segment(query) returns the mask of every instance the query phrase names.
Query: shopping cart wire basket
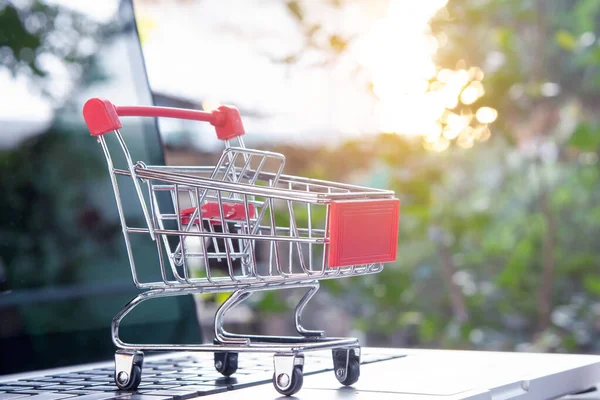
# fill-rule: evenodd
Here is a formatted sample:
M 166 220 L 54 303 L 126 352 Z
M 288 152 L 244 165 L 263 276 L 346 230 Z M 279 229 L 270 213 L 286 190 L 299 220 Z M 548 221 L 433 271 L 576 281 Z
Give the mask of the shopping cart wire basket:
M 243 141 L 244 130 L 239 111 L 233 107 L 223 106 L 211 112 L 151 106 L 116 106 L 107 100 L 92 98 L 84 104 L 83 115 L 91 135 L 96 137 L 106 158 L 134 284 L 143 291 L 123 308 L 112 320 L 112 339 L 118 349 L 115 355 L 115 383 L 120 389 L 135 390 L 140 383 L 144 351 L 208 351 L 214 353 L 215 369 L 227 377 L 236 372 L 239 352 L 274 352 L 274 370 L 273 383 L 278 392 L 287 395 L 295 394 L 301 388 L 304 359 L 303 352 L 327 349 L 332 350 L 336 378 L 344 385 L 351 385 L 359 379 L 360 347 L 357 338 L 328 338 L 323 331 L 306 329 L 301 322 L 302 312 L 319 287 L 319 281 L 377 273 L 383 270 L 383 264 L 396 260 L 399 212 L 399 202 L 390 191 L 288 175 L 284 175 L 285 156 L 278 153 L 246 148 Z M 135 344 L 123 342 L 119 336 L 119 323 L 136 305 L 153 298 L 199 293 L 231 292 L 215 314 L 213 344 Z M 134 163 L 122 135 L 120 117 L 127 116 L 174 118 L 209 122 L 215 129 L 217 137 L 225 142 L 225 148 L 215 166 L 171 166 L 147 165 L 140 161 Z M 297 337 L 234 334 L 226 331 L 223 326 L 225 314 L 256 292 L 304 287 L 307 291 L 297 304 L 294 314 Z M 153 279 L 141 280 L 131 239 L 133 235 L 146 235 L 155 242 L 160 269 Z M 144 217 L 141 225 L 128 224 L 120 193 L 123 178 L 132 184 Z M 113 133 L 124 155 L 124 165 L 118 168 L 114 165 L 105 134 Z

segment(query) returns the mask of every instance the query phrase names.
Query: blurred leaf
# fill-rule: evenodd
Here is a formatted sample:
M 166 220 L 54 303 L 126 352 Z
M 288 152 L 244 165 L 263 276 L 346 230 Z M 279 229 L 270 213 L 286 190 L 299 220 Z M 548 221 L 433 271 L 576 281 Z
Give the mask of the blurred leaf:
M 514 47 L 514 34 L 511 29 L 504 27 L 496 29 L 494 37 L 497 44 L 502 48 L 506 50 L 512 50 Z
M 592 275 L 589 275 L 584 278 L 584 288 L 591 294 L 596 296 L 600 295 L 600 277 Z
M 560 47 L 568 51 L 573 51 L 576 46 L 577 42 L 575 37 L 569 32 L 563 29 L 560 30 L 555 33 L 555 40 Z
M 580 123 L 576 128 L 568 142 L 569 145 L 583 151 L 593 151 L 600 147 L 600 131 L 586 123 Z
M 290 13 L 299 21 L 303 21 L 304 17 L 304 13 L 298 1 L 292 0 L 286 3 L 287 8 Z
M 262 297 L 257 304 L 257 308 L 262 311 L 267 312 L 274 312 L 278 313 L 288 311 L 285 302 L 281 298 L 276 291 L 267 291 L 262 293 Z
M 595 66 L 600 64 L 600 48 L 593 48 L 585 52 L 577 58 L 577 64 L 583 67 L 588 66 Z
M 427 219 L 430 214 L 430 207 L 426 205 L 418 204 L 410 204 L 408 205 L 401 205 L 401 213 L 404 215 L 409 215 L 420 218 Z
M 334 35 L 330 36 L 329 41 L 330 46 L 334 51 L 338 53 L 342 53 L 346 48 L 348 44 L 348 41 L 344 39 L 337 35 Z
M 498 283 L 502 286 L 512 290 L 518 290 L 520 284 L 523 276 L 526 272 L 533 252 L 533 245 L 532 240 L 524 239 L 519 242 L 511 256 L 506 266 L 501 273 L 498 279 Z
M 564 187 L 560 187 L 555 190 L 551 195 L 551 202 L 554 207 L 562 207 L 572 202 L 573 200 L 573 191 L 568 188 Z
M 573 15 L 574 19 L 574 26 L 579 34 L 581 34 L 585 32 L 594 31 L 595 26 L 598 12 L 600 11 L 600 1 L 596 0 L 578 0 L 574 5 Z
M 426 318 L 419 326 L 419 332 L 422 339 L 427 342 L 433 340 L 438 334 L 438 332 L 435 321 L 431 318 Z
M 216 304 L 220 305 L 221 304 L 225 302 L 230 295 L 230 293 L 226 292 L 220 292 L 216 294 L 215 299 Z
M 312 36 L 322 28 L 323 27 L 319 24 L 313 24 L 306 33 L 310 36 Z
M 572 335 L 566 335 L 568 336 L 564 337 L 562 343 L 565 348 L 568 352 L 575 352 L 577 349 L 577 342 L 574 336 Z

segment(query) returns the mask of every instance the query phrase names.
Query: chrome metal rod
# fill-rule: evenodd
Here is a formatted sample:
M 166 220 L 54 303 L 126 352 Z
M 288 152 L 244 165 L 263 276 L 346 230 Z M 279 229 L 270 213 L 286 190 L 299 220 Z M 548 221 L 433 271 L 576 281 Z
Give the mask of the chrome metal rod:
M 276 236 L 254 235 L 238 234 L 232 233 L 226 234 L 219 232 L 183 232 L 175 230 L 157 229 L 154 231 L 159 234 L 178 236 L 180 235 L 185 236 L 206 237 L 221 238 L 244 239 L 270 241 L 295 242 L 321 244 L 328 243 L 328 238 L 316 238 L 298 237 L 298 238 L 286 236 Z M 126 232 L 135 233 L 147 233 L 146 228 L 135 228 L 129 227 Z
M 116 176 L 113 172 L 113 161 L 105 141 L 104 136 L 99 136 L 98 139 L 106 159 L 109 172 L 109 175 L 113 189 L 122 230 L 129 262 L 132 274 L 132 278 L 136 286 L 141 286 L 137 276 L 136 268 L 133 253 L 129 236 L 129 229 L 126 222 L 126 219 L 120 196 L 120 192 Z
M 134 166 L 132 159 L 127 147 L 121 134 L 117 128 L 114 132 L 119 143 L 123 151 L 129 171 L 130 172 L 135 189 L 137 195 L 147 224 L 148 225 L 149 233 L 153 241 L 155 240 L 154 227 L 147 208 L 145 200 L 138 181 L 137 176 L 136 169 L 140 169 Z
M 251 341 L 246 338 L 234 338 L 233 335 L 226 332 L 223 326 L 224 322 L 224 317 L 227 312 L 248 298 L 253 292 L 242 289 L 234 292 L 227 299 L 219 308 L 215 314 L 214 325 L 214 334 L 216 342 L 223 344 L 237 344 L 248 345 Z
M 303 336 L 308 337 L 325 337 L 325 332 L 321 330 L 311 330 L 305 329 L 302 325 L 301 319 L 304 309 L 308 303 L 317 292 L 320 286 L 319 282 L 316 282 L 312 285 L 311 285 L 306 293 L 301 299 L 297 305 L 295 309 L 294 315 L 295 319 L 295 324 L 297 332 Z

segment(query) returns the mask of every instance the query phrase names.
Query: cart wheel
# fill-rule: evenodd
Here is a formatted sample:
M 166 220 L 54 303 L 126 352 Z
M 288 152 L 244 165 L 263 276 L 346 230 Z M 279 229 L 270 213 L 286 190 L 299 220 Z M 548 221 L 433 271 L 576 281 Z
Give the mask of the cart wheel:
M 137 389 L 141 381 L 142 375 L 143 357 L 143 353 L 139 351 L 133 352 L 121 351 L 117 351 L 115 355 L 115 368 L 114 379 L 115 383 L 120 390 L 133 391 Z
M 341 369 L 336 370 L 336 376 L 341 384 L 348 386 L 352 385 L 358 381 L 360 374 L 360 363 L 358 359 L 353 358 L 349 360 L 349 361 L 345 379 L 340 379 L 339 376 L 343 376 L 343 374 L 337 372 Z
M 358 381 L 360 374 L 360 347 L 355 348 L 337 349 L 332 350 L 334 370 L 336 377 L 340 383 L 346 386 L 352 385 Z
M 216 370 L 224 376 L 229 377 L 237 371 L 238 367 L 238 353 L 234 352 L 214 352 L 214 365 Z
M 295 366 L 291 378 L 285 373 L 280 374 L 278 378 L 273 374 L 273 384 L 276 390 L 281 394 L 287 396 L 291 396 L 298 392 L 301 388 L 303 384 L 303 372 L 301 367 Z M 291 383 L 289 380 L 291 379 Z
M 133 365 L 131 372 L 131 374 L 128 378 L 124 374 L 124 372 L 120 372 L 119 374 L 115 375 L 115 382 L 117 386 L 120 390 L 135 391 L 138 387 L 141 381 L 142 373 L 141 368 L 137 365 Z

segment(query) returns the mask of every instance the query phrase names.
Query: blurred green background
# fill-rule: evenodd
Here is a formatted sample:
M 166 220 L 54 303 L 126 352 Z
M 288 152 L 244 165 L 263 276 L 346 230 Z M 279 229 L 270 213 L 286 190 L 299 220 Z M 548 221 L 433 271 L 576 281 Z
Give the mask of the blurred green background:
M 482 105 L 497 109 L 497 120 L 489 127 L 492 137 L 460 142 L 464 134 L 424 136 L 423 140 L 392 133 L 348 142 L 299 168 L 298 173 L 342 180 L 361 170 L 364 182 L 393 188 L 402 202 L 398 261 L 378 275 L 366 279 L 326 282 L 333 293 L 358 303 L 355 325 L 380 341 L 398 345 L 505 350 L 589 352 L 599 351 L 600 279 L 599 271 L 600 193 L 598 157 L 600 134 L 597 106 L 600 93 L 600 47 L 597 39 L 600 28 L 600 2 L 593 0 L 571 1 L 451 0 L 431 18 L 432 35 L 445 43 L 436 52 L 437 76 L 429 80 L 429 91 L 436 85 L 444 68 L 454 71 L 475 67 L 482 68 L 485 93 L 470 105 L 460 104 L 450 110 L 462 116 Z M 345 50 L 331 36 L 332 52 Z M 301 8 L 302 2 L 288 2 L 291 11 Z M 408 108 L 397 112 L 410 113 Z

